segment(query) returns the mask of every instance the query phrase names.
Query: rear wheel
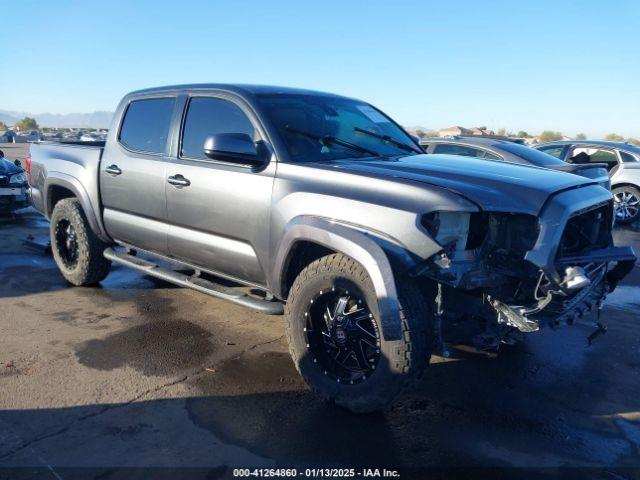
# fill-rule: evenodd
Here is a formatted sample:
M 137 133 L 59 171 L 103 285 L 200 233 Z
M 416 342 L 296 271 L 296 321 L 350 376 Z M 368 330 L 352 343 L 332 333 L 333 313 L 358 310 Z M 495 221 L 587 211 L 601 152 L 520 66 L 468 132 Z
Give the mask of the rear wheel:
M 74 198 L 68 198 L 59 201 L 55 206 L 51 217 L 50 228 L 50 233 L 53 256 L 60 271 L 67 280 L 74 285 L 79 286 L 94 284 L 104 279 L 110 271 L 111 263 L 103 255 L 104 250 L 108 245 L 100 240 L 91 229 L 79 201 Z
M 612 192 L 614 197 L 616 221 L 617 223 L 626 224 L 634 222 L 640 218 L 640 191 L 632 186 L 623 186 L 612 189 Z
M 376 294 L 369 276 L 361 265 L 352 259 L 340 254 L 333 254 L 314 261 L 299 274 L 291 288 L 285 311 L 290 353 L 300 374 L 315 393 L 353 411 L 362 412 L 376 411 L 388 407 L 401 390 L 420 376 L 428 362 L 431 350 L 432 321 L 425 300 L 416 285 L 408 279 L 397 280 L 400 305 L 401 339 L 387 341 L 383 335 Z

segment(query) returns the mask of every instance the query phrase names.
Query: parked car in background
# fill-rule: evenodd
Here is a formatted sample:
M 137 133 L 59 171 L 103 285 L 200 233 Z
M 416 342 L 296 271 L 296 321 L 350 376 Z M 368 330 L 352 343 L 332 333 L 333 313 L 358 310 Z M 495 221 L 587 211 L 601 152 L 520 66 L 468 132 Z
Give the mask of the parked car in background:
M 15 141 L 20 143 L 24 142 L 36 142 L 44 139 L 43 135 L 37 130 L 31 130 L 33 131 L 19 133 Z
M 593 179 L 606 188 L 610 189 L 610 181 L 605 164 L 595 165 L 573 165 L 552 156 L 511 140 L 504 139 L 470 136 L 436 138 L 421 140 L 421 145 L 428 154 L 452 154 L 484 159 L 517 163 L 552 169 L 576 174 Z
M 80 140 L 84 142 L 90 142 L 101 141 L 104 140 L 97 135 L 92 133 L 85 133 L 80 136 Z
M 640 147 L 631 144 L 620 142 L 589 140 L 577 140 L 573 141 L 559 141 L 536 145 L 536 149 L 571 164 L 606 164 L 611 183 L 616 209 L 616 221 L 620 223 L 632 223 L 640 218 Z
M 7 130 L 0 135 L 0 142 L 5 143 L 14 143 L 17 136 L 16 132 L 15 132 L 11 130 Z
M 26 175 L 18 162 L 13 162 L 4 158 L 4 154 L 0 149 L 0 213 L 5 214 L 10 213 L 18 209 L 28 206 L 27 191 L 27 180 Z

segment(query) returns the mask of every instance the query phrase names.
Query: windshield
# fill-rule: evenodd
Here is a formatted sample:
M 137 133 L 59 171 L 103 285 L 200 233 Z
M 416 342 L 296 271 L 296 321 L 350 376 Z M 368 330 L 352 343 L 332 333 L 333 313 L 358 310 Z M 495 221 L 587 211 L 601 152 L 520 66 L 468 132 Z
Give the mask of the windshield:
M 544 167 L 552 167 L 558 165 L 566 165 L 565 162 L 553 156 L 535 149 L 519 144 L 511 142 L 504 142 L 494 146 L 511 153 L 519 157 L 524 159 L 534 165 Z
M 326 161 L 345 158 L 368 158 L 374 156 L 392 156 L 422 153 L 411 138 L 387 116 L 370 105 L 354 100 L 331 96 L 298 94 L 260 94 L 257 99 L 264 111 L 276 128 L 285 144 L 291 160 L 295 162 Z

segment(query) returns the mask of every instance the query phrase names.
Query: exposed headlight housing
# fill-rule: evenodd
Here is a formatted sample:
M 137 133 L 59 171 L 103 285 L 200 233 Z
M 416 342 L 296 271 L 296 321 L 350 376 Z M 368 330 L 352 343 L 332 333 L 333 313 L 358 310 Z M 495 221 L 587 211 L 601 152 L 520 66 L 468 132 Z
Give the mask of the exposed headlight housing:
M 19 173 L 11 176 L 9 182 L 10 185 L 21 185 L 25 183 L 27 181 L 25 173 Z
M 455 250 L 465 250 L 466 248 L 469 231 L 470 217 L 470 213 L 464 212 L 433 212 L 422 217 L 422 225 L 436 242 L 443 247 L 455 243 Z
M 429 235 L 444 247 L 455 242 L 455 250 L 473 250 L 485 244 L 493 250 L 503 250 L 522 254 L 531 249 L 534 245 L 539 233 L 539 223 L 535 216 L 524 214 L 516 214 L 497 212 L 488 213 L 446 212 L 433 212 L 423 216 L 420 222 Z

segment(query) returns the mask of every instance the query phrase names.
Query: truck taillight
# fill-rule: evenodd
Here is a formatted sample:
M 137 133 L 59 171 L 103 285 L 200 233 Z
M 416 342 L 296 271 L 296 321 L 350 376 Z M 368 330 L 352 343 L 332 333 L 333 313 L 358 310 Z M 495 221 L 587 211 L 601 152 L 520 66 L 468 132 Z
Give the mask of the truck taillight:
M 32 160 L 30 152 L 26 155 L 25 162 L 25 167 L 27 179 L 27 181 L 31 186 L 31 160 Z

